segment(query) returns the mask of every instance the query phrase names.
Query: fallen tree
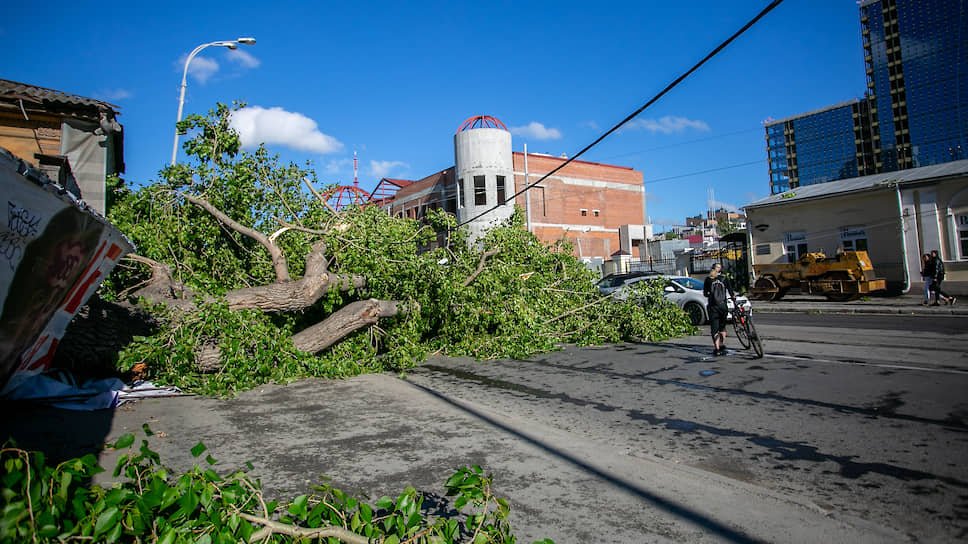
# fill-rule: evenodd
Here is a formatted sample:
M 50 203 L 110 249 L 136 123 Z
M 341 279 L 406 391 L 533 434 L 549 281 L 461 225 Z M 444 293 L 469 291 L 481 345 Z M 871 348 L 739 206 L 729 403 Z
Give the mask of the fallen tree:
M 160 325 L 150 334 L 139 334 L 118 354 L 121 370 L 143 369 L 142 376 L 216 395 L 272 381 L 282 382 L 308 376 L 342 377 L 363 372 L 406 369 L 430 354 L 469 355 L 479 358 L 522 357 L 566 343 L 589 344 L 635 339 L 657 340 L 692 330 L 679 310 L 659 296 L 644 306 L 602 299 L 593 285 L 593 275 L 575 257 L 565 241 L 547 247 L 524 229 L 522 213 L 492 230 L 477 244 L 469 246 L 454 217 L 439 210 L 431 211 L 423 222 L 390 216 L 373 205 L 335 211 L 319 196 L 314 175 L 293 165 L 282 166 L 262 147 L 251 153 L 240 150 L 238 136 L 229 126 L 231 109 L 221 104 L 206 116 L 189 116 L 180 127 L 197 133 L 185 143 L 188 160 L 162 171 L 162 180 L 133 192 L 119 181 L 112 185 L 109 218 L 136 243 L 138 251 L 105 282 L 104 296 L 118 303 L 143 303 Z

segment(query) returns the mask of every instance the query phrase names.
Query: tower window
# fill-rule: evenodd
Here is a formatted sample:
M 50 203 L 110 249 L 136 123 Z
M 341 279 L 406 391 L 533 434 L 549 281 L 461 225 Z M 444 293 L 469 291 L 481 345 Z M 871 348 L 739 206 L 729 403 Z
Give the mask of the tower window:
M 580 213 L 582 217 L 587 216 L 588 212 L 588 210 L 586 209 L 580 209 Z
M 595 209 L 597 210 L 592 210 L 595 217 L 598 217 L 600 214 L 600 210 Z
M 503 205 L 506 201 L 506 197 L 505 193 L 506 191 L 505 180 L 505 176 L 496 175 L 497 199 L 499 205 Z
M 481 206 L 487 204 L 486 193 L 485 176 L 474 176 L 474 191 L 475 205 Z

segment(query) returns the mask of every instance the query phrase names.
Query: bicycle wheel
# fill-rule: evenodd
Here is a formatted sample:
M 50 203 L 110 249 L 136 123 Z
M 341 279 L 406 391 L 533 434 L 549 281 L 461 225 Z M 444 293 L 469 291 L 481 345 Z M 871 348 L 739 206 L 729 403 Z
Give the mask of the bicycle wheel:
M 761 341 L 750 318 L 747 318 L 746 324 L 748 329 L 749 340 L 756 354 L 756 358 L 762 358 L 764 354 Z
M 733 323 L 735 335 L 743 347 L 745 349 L 749 349 L 751 345 L 749 336 L 746 329 L 745 321 L 749 317 L 738 318 L 740 317 L 734 317 Z

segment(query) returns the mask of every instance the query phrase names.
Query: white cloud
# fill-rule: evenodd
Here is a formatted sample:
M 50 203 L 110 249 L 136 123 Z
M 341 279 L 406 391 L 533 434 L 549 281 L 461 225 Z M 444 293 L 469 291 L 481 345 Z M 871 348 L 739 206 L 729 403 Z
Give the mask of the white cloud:
M 261 63 L 261 61 L 247 52 L 241 49 L 236 49 L 227 51 L 227 56 L 229 60 L 238 64 L 246 68 L 257 68 Z
M 387 177 L 389 173 L 395 169 L 400 168 L 404 169 L 409 168 L 409 164 L 399 161 L 378 161 L 370 160 L 370 174 L 375 177 L 382 178 Z
M 348 158 L 344 158 L 342 159 L 336 159 L 329 161 L 326 165 L 324 169 L 327 174 L 336 174 L 341 172 L 344 168 L 348 168 L 352 166 L 352 159 Z
M 721 208 L 726 210 L 729 212 L 738 213 L 740 212 L 739 207 L 733 204 L 712 199 L 707 199 L 707 209 L 711 209 L 715 210 Z
M 188 73 L 200 83 L 205 84 L 209 78 L 219 70 L 219 65 L 215 60 L 204 57 L 195 56 L 192 60 L 188 68 Z M 178 72 L 183 72 L 188 55 L 184 54 L 176 63 Z
M 559 139 L 563 136 L 558 129 L 545 127 L 542 123 L 533 121 L 525 126 L 511 128 L 510 133 L 539 140 L 552 140 Z
M 589 128 L 593 130 L 600 130 L 600 127 L 596 121 L 592 120 L 581 123 L 579 126 L 583 128 Z
M 646 191 L 645 196 L 648 201 L 655 202 L 660 202 L 662 201 L 661 197 L 658 196 L 653 193 Z
M 709 131 L 710 127 L 704 121 L 698 120 L 691 120 L 683 117 L 669 116 L 665 116 L 659 119 L 641 119 L 632 121 L 627 125 L 634 128 L 640 128 L 653 133 L 660 132 L 664 134 L 680 133 L 688 129 L 693 129 L 701 131 Z
M 762 198 L 761 196 L 756 193 L 749 191 L 747 192 L 746 192 L 744 196 L 747 202 L 753 202 Z
M 249 106 L 232 113 L 231 122 L 232 128 L 239 132 L 243 148 L 255 148 L 261 143 L 282 145 L 296 150 L 313 152 L 321 154 L 337 152 L 343 149 L 343 144 L 334 138 L 320 132 L 316 122 L 303 114 L 287 111 L 279 107 L 265 108 L 258 106 Z
M 113 101 L 121 101 L 133 97 L 132 93 L 125 89 L 119 88 L 104 91 L 99 94 L 103 99 L 110 102 Z

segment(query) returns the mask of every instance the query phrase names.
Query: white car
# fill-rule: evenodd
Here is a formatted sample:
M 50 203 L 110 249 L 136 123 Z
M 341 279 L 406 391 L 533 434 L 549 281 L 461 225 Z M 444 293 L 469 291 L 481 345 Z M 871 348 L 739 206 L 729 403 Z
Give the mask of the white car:
M 702 325 L 708 321 L 707 308 L 707 299 L 703 294 L 703 282 L 687 276 L 647 276 L 629 279 L 620 287 L 612 293 L 613 298 L 624 300 L 627 296 L 627 286 L 645 280 L 661 280 L 666 282 L 662 289 L 667 299 L 677 304 L 687 315 L 693 325 Z M 752 312 L 751 304 L 748 298 L 744 296 L 737 296 L 736 300 L 747 312 Z M 732 321 L 734 305 L 732 300 L 727 299 L 728 312 L 727 319 Z
M 602 295 L 606 295 L 611 294 L 625 285 L 636 282 L 645 277 L 656 277 L 660 275 L 659 273 L 650 271 L 638 271 L 629 273 L 611 274 L 604 277 L 595 284 Z

